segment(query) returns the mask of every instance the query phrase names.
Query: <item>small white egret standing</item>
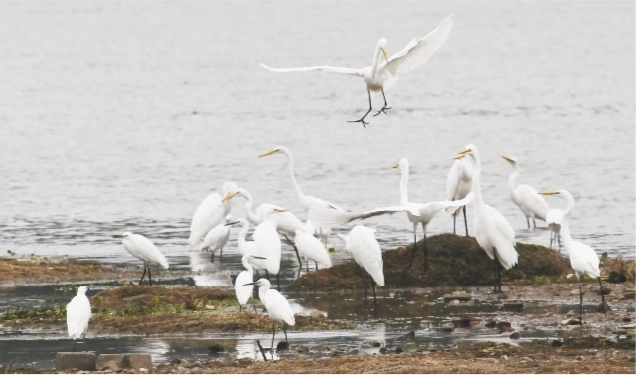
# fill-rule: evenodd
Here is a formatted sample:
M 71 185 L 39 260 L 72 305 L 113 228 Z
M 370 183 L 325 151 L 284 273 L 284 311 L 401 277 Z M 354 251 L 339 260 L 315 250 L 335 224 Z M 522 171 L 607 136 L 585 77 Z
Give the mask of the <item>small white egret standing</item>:
M 569 219 L 574 207 L 574 201 L 572 195 L 566 190 L 559 190 L 555 191 L 541 192 L 541 195 L 555 196 L 567 200 L 567 207 L 563 212 L 562 220 L 560 228 L 560 233 L 565 248 L 569 256 L 572 268 L 575 272 L 579 284 L 580 298 L 580 312 L 579 316 L 581 325 L 583 324 L 582 315 L 582 309 L 583 295 L 580 277 L 586 274 L 594 279 L 598 279 L 601 291 L 602 303 L 602 309 L 606 315 L 606 305 L 603 292 L 600 267 L 600 259 L 593 249 L 579 241 L 573 241 L 569 228 Z
M 287 241 L 291 244 L 295 251 L 299 262 L 299 265 L 302 266 L 301 260 L 296 245 L 290 240 L 288 236 L 294 236 L 297 230 L 309 233 L 309 230 L 305 224 L 292 213 L 286 210 L 278 212 L 274 212 L 273 214 L 276 221 L 277 231 L 284 236 Z M 253 199 L 250 193 L 246 189 L 240 188 L 237 191 L 237 195 L 246 199 L 245 208 L 246 215 L 249 221 L 254 225 L 258 225 L 267 219 L 267 211 L 272 207 L 284 210 L 278 206 L 267 203 L 262 204 L 254 211 L 252 211 Z
M 470 158 L 463 158 L 458 160 L 455 160 L 448 175 L 446 188 L 447 196 L 447 200 L 451 201 L 456 200 L 460 200 L 466 197 L 470 193 L 472 186 L 472 181 L 473 167 Z M 453 233 L 456 234 L 456 219 L 460 211 L 460 208 L 454 207 L 450 207 L 445 210 L 453 216 Z M 463 206 L 463 214 L 465 223 L 466 235 L 468 238 L 468 230 L 466 214 L 466 206 Z M 466 148 L 469 148 L 473 145 L 467 145 Z
M 90 303 L 86 295 L 88 288 L 87 286 L 80 286 L 77 291 L 77 294 L 66 307 L 68 332 L 70 338 L 74 339 L 74 347 L 73 351 L 75 352 L 76 348 L 76 340 L 81 337 L 85 337 L 86 332 L 91 314 L 91 308 Z
M 202 251 L 206 250 L 212 252 L 211 258 L 211 262 L 214 262 L 214 258 L 216 250 L 220 250 L 221 261 L 222 259 L 222 252 L 224 247 L 228 244 L 230 236 L 230 228 L 227 224 L 231 222 L 232 218 L 232 214 L 228 214 L 225 218 L 225 223 L 220 224 L 215 227 L 209 231 L 205 237 L 200 250 Z
M 373 291 L 374 305 L 376 302 L 375 283 L 379 286 L 384 286 L 383 264 L 381 248 L 374 235 L 375 230 L 361 225 L 357 225 L 350 231 L 349 235 L 337 234 L 345 243 L 347 250 L 351 253 L 358 264 L 370 275 L 373 280 L 371 283 Z M 365 281 L 365 299 L 366 297 L 366 279 Z
M 272 320 L 273 325 L 272 328 L 273 336 L 270 350 L 273 359 L 273 346 L 275 334 L 275 329 L 276 321 L 282 321 L 286 341 L 288 343 L 285 323 L 291 326 L 295 326 L 295 319 L 293 311 L 287 299 L 278 291 L 270 288 L 270 282 L 265 279 L 260 279 L 255 283 L 251 283 L 244 285 L 255 285 L 259 286 L 259 298 L 266 309 L 268 314 Z
M 472 191 L 474 194 L 474 229 L 476 241 L 486 252 L 491 259 L 494 259 L 496 268 L 494 293 L 502 292 L 501 288 L 500 265 L 504 267 L 506 270 L 518 263 L 518 254 L 514 248 L 515 242 L 515 234 L 510 224 L 501 213 L 492 207 L 485 204 L 482 196 L 480 184 L 481 163 L 477 149 L 474 145 L 468 145 L 471 146 L 458 153 L 455 159 L 460 159 L 468 155 L 472 158 L 473 164 L 473 174 Z
M 313 196 L 305 195 L 300 188 L 295 177 L 294 168 L 294 160 L 289 150 L 281 145 L 271 150 L 260 155 L 259 158 L 269 156 L 278 153 L 280 153 L 286 156 L 288 160 L 288 170 L 293 186 L 296 197 L 305 212 L 309 213 L 311 207 L 316 206 L 334 209 L 340 211 L 344 211 L 343 209 L 330 202 Z M 314 233 L 318 234 L 323 240 L 326 246 L 328 239 L 328 237 L 331 231 L 331 227 L 314 227 Z
M 367 87 L 369 109 L 361 119 L 348 122 L 360 122 L 366 127 L 365 117 L 372 111 L 371 92 L 381 92 L 384 100 L 384 106 L 374 116 L 384 113 L 389 109 L 384 91 L 394 84 L 401 75 L 411 71 L 425 63 L 444 43 L 450 33 L 453 23 L 453 15 L 450 15 L 434 30 L 420 40 L 412 39 L 403 50 L 389 58 L 386 50 L 387 42 L 385 38 L 381 38 L 378 42 L 374 52 L 371 66 L 359 69 L 355 69 L 342 67 L 320 66 L 293 68 L 272 68 L 260 63 L 263 68 L 276 72 L 293 72 L 319 70 L 335 73 L 346 74 L 363 78 Z M 387 61 L 381 63 L 380 52 Z
M 451 201 L 435 201 L 424 204 L 412 202 L 408 201 L 408 193 L 407 189 L 409 173 L 409 166 L 407 158 L 403 158 L 393 168 L 400 168 L 402 176 L 400 183 L 401 206 L 380 207 L 366 212 L 358 213 L 341 212 L 333 210 L 326 210 L 320 207 L 312 208 L 309 214 L 310 220 L 328 226 L 334 226 L 344 224 L 357 219 L 363 219 L 378 215 L 391 214 L 398 212 L 406 212 L 409 220 L 413 226 L 413 232 L 414 238 L 412 254 L 408 265 L 404 272 L 406 273 L 410 268 L 416 252 L 416 237 L 417 225 L 421 224 L 424 234 L 424 250 L 423 254 L 424 258 L 423 262 L 425 270 L 427 267 L 427 257 L 426 226 L 433 219 L 437 213 L 450 207 L 461 207 L 471 202 L 473 198 L 473 194 L 469 194 L 461 200 Z
M 563 211 L 557 208 L 551 208 L 546 215 L 546 222 L 550 230 L 550 247 L 551 249 L 554 241 L 555 247 L 558 241 L 559 250 L 561 247 L 561 240 L 560 231 L 563 215 Z
M 296 247 L 300 253 L 307 258 L 307 272 L 309 272 L 309 261 L 312 260 L 316 263 L 316 271 L 318 268 L 318 263 L 320 263 L 325 267 L 331 267 L 332 263 L 327 250 L 321 241 L 316 238 L 312 234 L 306 233 L 301 230 L 297 230 L 295 234 L 295 243 Z
M 223 186 L 223 197 L 217 193 L 211 193 L 198 207 L 194 214 L 191 225 L 191 233 L 188 242 L 193 249 L 199 241 L 212 229 L 221 223 L 224 218 L 231 212 L 231 200 L 236 194 L 237 187 L 235 183 L 231 182 L 226 182 Z
M 250 254 L 244 254 L 242 258 L 242 263 L 246 270 L 240 272 L 235 281 L 235 290 L 238 302 L 239 302 L 239 313 L 242 309 L 242 307 L 246 306 L 249 299 L 253 294 L 253 284 L 246 285 L 249 283 L 253 283 L 253 267 L 251 263 L 250 265 L 251 258 L 264 259 Z M 253 304 L 254 312 L 257 313 L 254 303 Z
M 147 270 L 149 279 L 149 283 L 152 287 L 151 271 L 149 263 L 150 262 L 158 264 L 167 270 L 169 265 L 165 257 L 152 242 L 142 235 L 126 232 L 121 236 L 113 236 L 117 238 L 121 237 L 123 238 L 122 242 L 125 249 L 132 255 L 138 259 L 142 260 L 144 264 L 144 270 L 139 285 L 141 285 Z
M 510 197 L 523 213 L 527 221 L 528 229 L 530 229 L 530 219 L 533 220 L 534 227 L 536 230 L 536 223 L 535 218 L 545 221 L 549 206 L 545 200 L 535 189 L 528 185 L 524 184 L 516 185 L 516 180 L 519 174 L 519 169 L 517 161 L 515 158 L 507 156 L 501 156 L 511 164 L 514 169 L 509 177 Z

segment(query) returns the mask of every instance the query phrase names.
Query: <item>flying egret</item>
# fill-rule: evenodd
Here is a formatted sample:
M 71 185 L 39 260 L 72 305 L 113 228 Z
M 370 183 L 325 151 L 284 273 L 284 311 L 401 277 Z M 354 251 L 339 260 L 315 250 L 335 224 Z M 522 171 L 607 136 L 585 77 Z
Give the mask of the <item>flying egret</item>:
M 270 282 L 265 279 L 260 279 L 256 282 L 254 282 L 244 285 L 255 285 L 259 286 L 259 298 L 266 309 L 268 314 L 272 320 L 273 325 L 272 328 L 273 336 L 270 350 L 273 359 L 273 345 L 275 334 L 275 327 L 276 321 L 282 321 L 285 334 L 285 339 L 288 343 L 285 325 L 295 326 L 295 319 L 293 311 L 287 299 L 278 291 L 270 288 Z
M 590 247 L 578 241 L 573 241 L 569 228 L 569 219 L 574 207 L 574 201 L 572 195 L 566 190 L 558 190 L 538 193 L 542 195 L 555 196 L 564 199 L 567 203 L 567 207 L 563 212 L 560 233 L 565 248 L 569 256 L 572 268 L 575 272 L 579 284 L 580 298 L 580 324 L 583 325 L 582 314 L 582 309 L 583 295 L 580 277 L 586 274 L 592 278 L 598 279 L 601 290 L 602 303 L 604 314 L 606 305 L 603 292 L 600 267 L 600 259 L 594 250 Z
M 384 113 L 389 109 L 384 91 L 394 84 L 401 75 L 409 72 L 425 63 L 444 43 L 450 33 L 453 23 L 453 15 L 451 14 L 434 30 L 420 40 L 412 39 L 403 50 L 389 58 L 386 50 L 387 42 L 385 38 L 379 39 L 373 54 L 372 65 L 361 69 L 325 66 L 318 66 L 294 68 L 272 68 L 260 63 L 263 68 L 276 72 L 293 72 L 319 70 L 335 73 L 346 74 L 363 78 L 366 84 L 369 104 L 369 109 L 361 119 L 348 122 L 361 122 L 366 129 L 365 117 L 372 111 L 371 96 L 371 90 L 375 93 L 381 92 L 384 100 L 384 106 L 374 116 Z M 386 62 L 380 60 L 380 52 L 384 56 Z
M 535 189 L 528 185 L 524 184 L 516 185 L 516 180 L 519 174 L 519 169 L 517 161 L 515 158 L 507 156 L 501 156 L 511 164 L 514 170 L 510 175 L 508 180 L 510 189 L 510 195 L 513 202 L 520 208 L 527 220 L 528 229 L 530 229 L 530 219 L 533 220 L 534 227 L 536 230 L 536 223 L 535 218 L 545 221 L 549 206 L 545 200 Z
M 475 145 L 469 145 L 469 147 L 458 153 L 455 159 L 460 159 L 468 155 L 472 158 L 473 166 L 473 172 L 472 193 L 474 193 L 474 227 L 475 237 L 478 243 L 486 252 L 491 259 L 494 259 L 496 268 L 494 293 L 502 292 L 501 287 L 500 266 L 503 266 L 506 270 L 518 263 L 518 254 L 515 249 L 515 234 L 510 224 L 501 213 L 492 207 L 485 204 L 482 196 L 480 184 L 481 163 L 477 149 Z
M 468 158 L 463 158 L 459 160 L 455 160 L 448 175 L 446 189 L 448 201 L 463 199 L 471 190 L 472 184 L 472 177 L 473 169 L 471 160 Z M 450 207 L 445 210 L 453 216 L 453 233 L 456 234 L 456 218 L 461 208 L 454 207 Z M 466 214 L 466 206 L 463 206 L 463 214 L 465 223 L 466 235 L 468 238 L 468 230 Z M 472 147 L 471 145 L 467 145 L 466 148 Z
M 228 244 L 230 236 L 230 226 L 226 225 L 231 222 L 232 218 L 232 214 L 228 214 L 225 218 L 225 223 L 220 224 L 215 227 L 209 231 L 205 237 L 200 250 L 202 251 L 204 250 L 211 251 L 211 261 L 214 262 L 214 258 L 216 250 L 220 250 L 221 260 L 222 258 L 222 252 L 224 247 Z
M 374 235 L 375 230 L 361 225 L 357 225 L 350 231 L 349 235 L 337 234 L 345 243 L 347 249 L 353 256 L 356 262 L 370 275 L 373 280 L 372 285 L 374 300 L 374 305 L 376 302 L 375 283 L 379 286 L 384 286 L 383 264 L 381 248 Z M 366 296 L 366 280 L 365 282 L 365 298 Z
M 552 248 L 553 241 L 556 246 L 557 240 L 558 242 L 559 250 L 561 246 L 561 242 L 560 231 L 562 220 L 563 215 L 563 211 L 557 208 L 551 208 L 546 215 L 546 222 L 550 230 L 550 248 Z
M 393 168 L 400 168 L 402 177 L 401 178 L 400 186 L 401 206 L 380 207 L 367 212 L 357 213 L 341 212 L 333 210 L 326 210 L 320 207 L 314 208 L 310 211 L 309 216 L 310 220 L 328 226 L 334 226 L 344 224 L 357 219 L 363 219 L 378 215 L 391 214 L 398 212 L 406 212 L 409 220 L 413 226 L 414 241 L 412 254 L 408 265 L 405 271 L 406 273 L 410 269 L 416 250 L 416 237 L 417 225 L 421 224 L 424 234 L 424 268 L 427 269 L 427 255 L 426 226 L 433 219 L 437 213 L 450 207 L 460 207 L 469 203 L 473 198 L 473 194 L 469 194 L 461 200 L 451 201 L 435 201 L 424 204 L 409 201 L 407 189 L 409 174 L 409 166 L 407 158 L 403 158 Z
M 212 229 L 221 223 L 224 218 L 231 212 L 231 200 L 236 194 L 237 187 L 235 183 L 231 182 L 226 182 L 223 186 L 223 198 L 217 193 L 213 193 L 209 195 L 205 199 L 198 207 L 193 217 L 190 229 L 191 233 L 188 242 L 193 249 L 199 241 Z
M 281 212 L 274 212 L 273 214 L 276 220 L 277 231 L 282 234 L 289 243 L 294 247 L 300 266 L 302 266 L 301 259 L 295 244 L 290 240 L 288 236 L 294 236 L 297 230 L 304 232 L 309 232 L 309 230 L 303 222 L 292 213 L 286 210 Z M 258 225 L 268 218 L 266 214 L 268 208 L 273 207 L 280 208 L 280 207 L 267 203 L 261 204 L 255 211 L 252 211 L 253 199 L 250 193 L 246 189 L 240 188 L 237 191 L 237 195 L 246 199 L 245 208 L 246 215 L 249 221 L 254 225 Z
M 279 146 L 260 155 L 259 158 L 269 156 L 278 153 L 280 153 L 286 156 L 288 160 L 288 169 L 295 193 L 297 199 L 304 210 L 308 213 L 311 207 L 314 206 L 330 208 L 341 211 L 345 211 L 343 209 L 328 201 L 308 195 L 303 194 L 296 180 L 294 172 L 294 160 L 289 150 L 283 146 Z M 315 228 L 315 233 L 321 233 L 326 246 L 331 227 L 327 227 L 325 228 Z
M 125 249 L 133 256 L 143 261 L 144 265 L 144 270 L 139 285 L 141 285 L 147 270 L 150 284 L 152 287 L 151 270 L 148 263 L 150 262 L 158 264 L 167 270 L 169 265 L 165 257 L 152 242 L 142 235 L 126 232 L 120 236 L 118 235 L 112 236 L 116 238 L 123 238 L 122 242 Z
M 68 332 L 70 338 L 74 339 L 74 347 L 73 351 L 75 352 L 76 348 L 76 340 L 81 337 L 85 337 L 86 332 L 91 314 L 91 308 L 89 300 L 86 295 L 88 288 L 87 286 L 80 286 L 77 291 L 77 294 L 66 307 Z
M 313 260 L 316 264 L 316 271 L 318 268 L 318 263 L 320 263 L 325 267 L 331 267 L 332 263 L 327 250 L 321 241 L 316 238 L 312 234 L 306 233 L 301 230 L 297 230 L 295 234 L 295 246 L 301 254 L 307 258 L 307 271 L 309 271 L 309 260 Z
M 235 290 L 238 302 L 239 302 L 239 312 L 241 311 L 243 306 L 246 306 L 249 299 L 253 294 L 253 285 L 245 285 L 249 283 L 253 283 L 253 267 L 251 263 L 250 265 L 251 258 L 258 259 L 264 259 L 264 258 L 255 256 L 251 254 L 247 253 L 242 256 L 242 264 L 246 270 L 240 272 L 235 281 Z M 254 312 L 257 313 L 254 303 L 253 304 Z

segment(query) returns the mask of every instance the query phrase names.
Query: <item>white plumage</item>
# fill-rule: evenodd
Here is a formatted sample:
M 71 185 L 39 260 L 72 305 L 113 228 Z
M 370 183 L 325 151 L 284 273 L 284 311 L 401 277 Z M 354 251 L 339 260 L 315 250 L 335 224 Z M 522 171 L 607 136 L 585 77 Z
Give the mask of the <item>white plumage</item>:
M 77 291 L 77 294 L 66 307 L 68 332 L 70 338 L 76 340 L 84 335 L 87 329 L 89 320 L 91 316 L 91 308 L 89 300 L 86 295 L 88 288 L 87 286 L 80 286 Z
M 319 263 L 325 267 L 331 267 L 332 263 L 327 250 L 321 241 L 319 240 L 311 234 L 305 233 L 298 229 L 295 234 L 295 244 L 300 254 L 304 256 L 308 259 Z
M 223 197 L 217 193 L 213 193 L 206 197 L 202 203 L 198 207 L 194 214 L 190 229 L 191 233 L 188 242 L 193 249 L 203 237 L 212 229 L 221 223 L 221 221 L 231 212 L 231 200 L 236 194 L 237 187 L 235 183 L 231 182 L 226 182 L 223 186 Z
M 257 249 L 257 255 L 261 257 L 265 258 L 265 266 L 268 273 L 274 275 L 278 275 L 280 269 L 281 253 L 281 242 L 278 234 L 276 230 L 276 226 L 271 217 L 257 226 L 252 236 Z
M 516 180 L 519 174 L 519 169 L 517 161 L 515 158 L 506 156 L 501 156 L 512 165 L 514 169 L 509 178 L 510 197 L 523 213 L 527 220 L 528 229 L 530 226 L 530 219 L 533 219 L 534 228 L 536 228 L 536 223 L 535 219 L 546 220 L 546 217 L 549 207 L 545 200 L 535 189 L 528 185 L 524 184 L 516 185 Z
M 373 279 L 378 286 L 384 286 L 383 264 L 381 248 L 374 235 L 375 230 L 361 225 L 357 225 L 350 231 L 349 235 L 337 234 L 345 243 L 347 249 L 353 256 L 355 260 Z
M 515 234 L 510 224 L 501 213 L 492 207 L 485 204 L 481 193 L 480 182 L 481 164 L 477 148 L 474 145 L 460 152 L 455 159 L 460 159 L 468 155 L 472 158 L 474 168 L 473 173 L 472 191 L 474 194 L 474 227 L 475 237 L 478 243 L 486 252 L 491 259 L 495 259 L 497 266 L 495 292 L 501 292 L 500 272 L 499 265 L 503 266 L 505 269 L 509 269 L 518 263 L 518 254 L 515 249 Z
M 389 58 L 386 51 L 387 40 L 383 37 L 379 40 L 375 49 L 371 66 L 359 69 L 355 69 L 342 67 L 320 66 L 293 68 L 272 68 L 260 63 L 263 68 L 276 72 L 297 72 L 317 70 L 355 76 L 363 78 L 367 86 L 369 101 L 369 108 L 366 114 L 359 120 L 349 122 L 360 122 L 366 125 L 365 118 L 371 110 L 371 92 L 382 92 L 384 99 L 384 106 L 378 113 L 384 113 L 388 109 L 384 91 L 397 80 L 399 76 L 409 72 L 425 63 L 444 43 L 449 35 L 453 24 L 453 15 L 450 15 L 434 30 L 424 37 L 418 40 L 414 39 L 409 42 L 404 49 Z M 379 60 L 381 52 L 386 60 L 384 63 Z
M 238 246 L 239 252 L 242 256 L 249 255 L 258 256 L 258 250 L 256 245 L 254 241 L 250 241 L 246 240 L 246 236 L 249 229 L 249 222 L 243 218 L 239 218 L 238 220 L 225 225 L 229 225 L 242 224 L 242 227 L 239 233 L 238 238 Z M 260 270 L 265 270 L 266 266 L 265 261 L 261 259 L 250 259 L 250 263 L 255 269 Z
M 271 286 L 270 282 L 265 279 L 260 279 L 254 284 L 259 286 L 259 299 L 265 307 L 268 314 L 274 323 L 272 328 L 273 332 L 271 347 L 273 351 L 273 346 L 275 331 L 275 321 L 281 321 L 291 326 L 295 326 L 295 319 L 293 311 L 287 299 L 278 291 L 270 288 Z M 286 329 L 285 331 L 285 337 L 286 335 Z
M 142 235 L 125 232 L 122 236 L 123 238 L 122 243 L 124 247 L 130 254 L 144 262 L 144 270 L 139 284 L 141 285 L 146 273 L 146 269 L 148 272 L 150 285 L 152 285 L 151 271 L 149 263 L 157 263 L 165 269 L 169 269 L 169 265 L 165 257 L 152 242 Z
M 473 167 L 470 158 L 463 158 L 461 159 L 455 160 L 447 177 L 446 194 L 447 192 L 447 200 L 451 201 L 456 200 L 460 200 L 466 197 L 471 192 L 472 186 L 472 181 Z M 450 207 L 445 210 L 453 215 L 453 223 L 454 233 L 456 233 L 455 228 L 456 218 L 460 211 L 460 207 Z M 466 219 L 466 209 L 465 205 L 463 210 L 466 229 L 466 236 L 468 236 L 468 231 Z M 473 145 L 467 145 L 466 148 L 470 148 Z
M 231 222 L 232 218 L 231 213 L 225 217 L 225 223 L 220 224 L 215 227 L 209 231 L 205 237 L 200 249 L 201 251 L 206 250 L 212 252 L 212 261 L 213 261 L 216 251 L 220 250 L 222 255 L 223 248 L 228 244 L 230 236 L 230 226 L 226 225 Z
M 252 255 L 250 254 L 244 254 L 242 258 L 242 263 L 246 270 L 242 271 L 237 277 L 235 283 L 235 290 L 238 302 L 241 307 L 247 306 L 246 305 L 253 293 L 253 267 L 250 263 Z M 252 285 L 246 285 L 251 283 Z

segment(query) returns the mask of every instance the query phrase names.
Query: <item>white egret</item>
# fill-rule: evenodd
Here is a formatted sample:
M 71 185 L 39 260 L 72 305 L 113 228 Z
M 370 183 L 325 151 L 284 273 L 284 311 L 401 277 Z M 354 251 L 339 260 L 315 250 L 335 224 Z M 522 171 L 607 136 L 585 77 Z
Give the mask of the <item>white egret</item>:
M 237 187 L 235 183 L 231 182 L 226 182 L 223 186 L 223 197 L 217 193 L 213 193 L 209 195 L 205 199 L 198 207 L 194 214 L 190 229 L 191 233 L 188 242 L 193 249 L 199 241 L 213 228 L 220 224 L 224 218 L 231 212 L 231 200 L 236 194 Z
M 91 308 L 89 300 L 86 295 L 88 288 L 87 286 L 80 286 L 77 291 L 77 294 L 66 307 L 68 332 L 70 338 L 74 339 L 74 347 L 73 351 L 75 352 L 76 348 L 76 340 L 81 337 L 85 337 L 89 320 L 91 316 Z
M 387 43 L 385 37 L 379 40 L 374 51 L 371 66 L 359 69 L 355 69 L 342 67 L 320 66 L 293 68 L 272 68 L 260 63 L 263 68 L 276 72 L 295 72 L 317 70 L 335 73 L 346 74 L 363 78 L 367 87 L 369 109 L 361 119 L 348 122 L 360 122 L 366 127 L 365 117 L 372 111 L 371 92 L 381 92 L 384 100 L 384 106 L 374 116 L 384 113 L 389 109 L 384 91 L 394 84 L 401 75 L 409 72 L 425 63 L 444 43 L 450 33 L 453 23 L 453 15 L 451 14 L 434 30 L 420 40 L 412 39 L 403 50 L 389 58 L 386 51 Z M 380 52 L 384 57 L 387 62 L 380 62 Z
M 247 255 L 258 256 L 258 250 L 256 245 L 254 241 L 247 241 L 246 236 L 249 229 L 249 223 L 245 218 L 240 218 L 237 220 L 224 225 L 228 226 L 232 226 L 238 224 L 242 224 L 242 228 L 239 233 L 238 238 L 238 245 L 239 253 L 243 256 Z M 250 264 L 254 266 L 255 269 L 262 270 L 267 270 L 265 262 L 260 258 L 252 259 L 250 260 Z
M 601 278 L 600 263 L 600 259 L 594 250 L 590 247 L 578 241 L 573 241 L 569 228 L 569 219 L 574 207 L 574 201 L 572 195 L 566 190 L 558 190 L 556 191 L 540 192 L 541 195 L 555 196 L 564 199 L 567 203 L 567 207 L 563 212 L 562 220 L 560 228 L 560 234 L 565 248 L 569 256 L 572 269 L 574 270 L 579 284 L 580 298 L 580 324 L 583 325 L 582 314 L 582 309 L 583 295 L 580 277 L 586 274 L 592 278 L 598 280 L 601 290 L 602 303 L 603 311 L 605 312 L 606 303 L 605 303 Z
M 300 266 L 302 266 L 301 259 L 295 244 L 290 240 L 288 236 L 294 236 L 296 231 L 309 232 L 309 230 L 303 222 L 292 213 L 286 210 L 278 212 L 272 214 L 276 220 L 277 231 L 282 234 L 289 243 L 294 247 Z M 249 221 L 254 225 L 258 225 L 267 219 L 267 215 L 268 209 L 272 207 L 282 209 L 275 205 L 267 203 L 261 204 L 255 211 L 252 211 L 253 199 L 250 193 L 246 189 L 240 188 L 237 191 L 237 195 L 246 198 L 245 209 L 246 215 Z
M 553 241 L 556 246 L 557 240 L 558 242 L 559 250 L 561 246 L 561 242 L 560 231 L 563 215 L 563 211 L 557 208 L 551 208 L 546 215 L 546 222 L 550 230 L 550 248 L 552 248 Z
M 331 267 L 332 263 L 327 250 L 321 241 L 316 238 L 312 234 L 306 233 L 301 230 L 297 230 L 295 234 L 295 245 L 299 252 L 308 259 L 307 266 L 307 271 L 309 271 L 309 260 L 313 260 L 316 264 L 316 271 L 318 268 L 318 263 L 320 263 L 325 267 Z
M 242 263 L 246 270 L 240 272 L 235 281 L 235 290 L 238 302 L 239 302 L 239 312 L 241 311 L 242 307 L 246 306 L 249 299 L 253 294 L 253 284 L 247 285 L 249 283 L 253 283 L 253 267 L 250 263 L 252 258 L 257 259 L 263 259 L 265 258 L 255 256 L 251 254 L 247 253 L 242 256 Z M 253 307 L 256 314 L 256 308 L 253 302 Z
M 294 175 L 294 160 L 289 150 L 281 145 L 271 150 L 260 155 L 259 158 L 269 156 L 278 153 L 280 153 L 286 156 L 288 160 L 288 169 L 295 193 L 297 199 L 304 210 L 308 213 L 311 207 L 314 206 L 330 208 L 341 211 L 345 211 L 343 209 L 328 201 L 313 196 L 305 195 L 301 190 Z M 315 228 L 315 233 L 321 233 L 326 246 L 331 227 L 322 227 L 320 228 Z
M 406 212 L 409 220 L 413 225 L 413 230 L 414 238 L 412 255 L 405 271 L 406 273 L 410 269 L 416 250 L 416 237 L 417 225 L 421 224 L 424 234 L 424 267 L 427 268 L 427 255 L 426 226 L 433 219 L 437 213 L 450 207 L 460 207 L 469 203 L 473 198 L 473 194 L 469 194 L 461 200 L 451 201 L 435 201 L 423 204 L 409 201 L 407 188 L 409 175 L 409 166 L 407 158 L 403 158 L 393 168 L 400 168 L 402 175 L 400 185 L 401 206 L 380 207 L 366 212 L 358 213 L 340 212 L 333 210 L 326 210 L 318 207 L 314 208 L 310 211 L 309 218 L 313 221 L 326 225 L 334 226 L 344 224 L 357 219 L 363 219 L 378 215 L 391 214 L 398 212 Z
M 260 279 L 256 282 L 250 283 L 244 285 L 255 285 L 259 286 L 259 298 L 266 309 L 268 314 L 272 320 L 273 325 L 272 327 L 273 333 L 271 346 L 270 350 L 273 358 L 273 345 L 275 334 L 275 327 L 276 321 L 282 321 L 285 334 L 285 339 L 288 343 L 285 325 L 295 326 L 295 319 L 293 311 L 287 299 L 278 291 L 270 288 L 270 282 L 265 279 Z
M 353 256 L 356 262 L 370 275 L 373 280 L 371 283 L 373 291 L 374 303 L 376 303 L 375 283 L 379 286 L 384 286 L 383 262 L 381 248 L 374 235 L 375 230 L 361 225 L 357 225 L 350 231 L 349 235 L 337 234 L 345 243 L 347 249 Z M 365 282 L 365 298 L 366 296 L 366 280 Z
M 506 270 L 518 263 L 518 254 L 515 249 L 515 234 L 510 224 L 501 213 L 492 207 L 485 204 L 482 196 L 480 184 L 481 163 L 476 146 L 470 145 L 471 146 L 458 153 L 455 159 L 460 159 L 468 155 L 472 158 L 473 166 L 473 174 L 472 191 L 474 194 L 474 227 L 475 237 L 478 243 L 486 252 L 489 257 L 495 261 L 496 268 L 494 293 L 502 292 L 501 287 L 500 266 L 503 266 Z
M 530 219 L 533 219 L 534 228 L 536 228 L 536 223 L 535 218 L 545 221 L 549 206 L 545 200 L 535 189 L 528 185 L 524 184 L 516 185 L 516 180 L 519 174 L 519 169 L 517 161 L 515 158 L 507 156 L 501 156 L 511 164 L 514 170 L 509 177 L 510 196 L 514 203 L 520 208 L 527 220 L 528 229 L 530 229 Z
M 150 284 L 152 286 L 151 272 L 149 262 L 158 264 L 167 270 L 169 265 L 165 257 L 152 242 L 142 235 L 126 232 L 121 236 L 113 236 L 117 238 L 123 238 L 122 242 L 125 249 L 133 256 L 143 261 L 144 265 L 144 270 L 139 285 L 141 285 L 147 270 Z
M 471 160 L 468 158 L 463 158 L 459 160 L 455 160 L 448 175 L 446 189 L 448 201 L 463 199 L 471 190 L 472 186 L 472 180 L 473 168 Z M 456 234 L 456 218 L 460 211 L 460 208 L 454 207 L 450 207 L 445 210 L 453 216 L 453 233 Z M 466 214 L 466 206 L 463 206 L 463 214 L 465 223 L 466 235 L 468 238 L 468 230 Z M 466 148 L 472 147 L 471 145 L 467 145 Z
M 257 255 L 267 259 L 264 260 L 268 278 L 270 274 L 276 275 L 277 281 L 277 286 L 280 290 L 280 280 L 279 276 L 281 257 L 281 244 L 279 236 L 276 229 L 277 225 L 276 219 L 272 214 L 275 212 L 284 212 L 287 210 L 273 206 L 269 206 L 265 211 L 267 219 L 260 224 L 256 226 L 255 230 L 252 236 L 257 249 Z
M 230 223 L 232 219 L 232 215 L 228 214 L 225 218 L 225 223 L 220 224 L 215 227 L 209 231 L 205 237 L 200 250 L 202 251 L 206 250 L 212 253 L 211 257 L 211 261 L 214 262 L 214 258 L 216 250 L 220 250 L 221 261 L 222 259 L 222 252 L 224 247 L 228 244 L 230 236 L 230 226 L 225 225 Z

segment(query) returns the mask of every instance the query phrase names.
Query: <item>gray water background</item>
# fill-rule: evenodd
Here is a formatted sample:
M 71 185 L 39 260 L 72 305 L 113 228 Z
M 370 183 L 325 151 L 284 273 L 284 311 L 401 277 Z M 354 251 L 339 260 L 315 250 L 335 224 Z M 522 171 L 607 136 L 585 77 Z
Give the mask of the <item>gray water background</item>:
M 507 181 L 511 168 L 500 155 L 517 156 L 522 169 L 519 181 L 540 190 L 568 188 L 577 202 L 570 224 L 573 236 L 601 252 L 634 258 L 634 2 L 447 2 L 127 2 L 0 2 L 0 168 L 0 251 L 13 250 L 20 254 L 61 255 L 119 263 L 135 261 L 111 235 L 128 230 L 144 234 L 159 246 L 172 264 L 186 265 L 197 253 L 189 253 L 186 240 L 192 215 L 204 197 L 230 179 L 250 191 L 258 204 L 268 202 L 284 206 L 304 219 L 306 215 L 295 199 L 282 154 L 258 160 L 257 155 L 281 144 L 293 151 L 298 182 L 305 193 L 327 199 L 353 212 L 399 203 L 399 172 L 390 168 L 403 156 L 411 163 L 410 200 L 418 202 L 445 199 L 445 182 L 455 154 L 470 142 L 478 146 L 483 163 L 482 184 L 484 198 L 510 221 L 520 241 L 548 245 L 548 230 L 527 230 L 524 217 L 510 199 Z M 386 95 L 393 109 L 386 115 L 371 118 L 367 128 L 345 122 L 361 117 L 367 106 L 364 85 L 360 79 L 321 72 L 278 74 L 259 68 L 259 62 L 278 67 L 325 65 L 358 67 L 369 66 L 377 39 L 387 37 L 389 53 L 397 53 L 412 38 L 427 35 L 451 12 L 457 16 L 448 41 L 424 66 L 404 76 Z M 403 214 L 369 219 L 364 224 L 374 228 L 384 250 L 411 242 L 411 226 Z M 443 212 L 429 226 L 429 235 L 452 230 L 452 218 Z M 242 200 L 236 200 L 233 213 L 243 217 Z M 563 208 L 565 202 L 548 197 L 549 204 Z M 286 252 L 283 261 L 293 262 L 293 254 Z M 472 209 L 469 205 L 469 229 L 472 234 Z

